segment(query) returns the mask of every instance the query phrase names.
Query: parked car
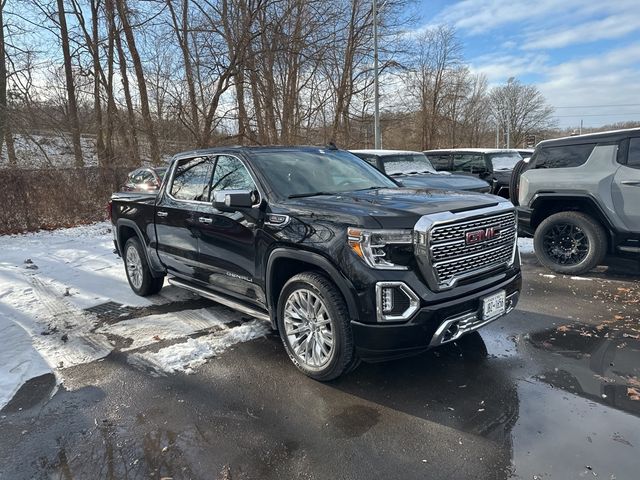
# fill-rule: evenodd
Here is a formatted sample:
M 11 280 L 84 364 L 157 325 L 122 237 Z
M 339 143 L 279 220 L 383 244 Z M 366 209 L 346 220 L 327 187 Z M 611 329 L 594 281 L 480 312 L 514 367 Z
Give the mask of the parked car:
M 523 160 L 525 160 L 529 159 L 532 155 L 534 151 L 534 149 L 517 149 L 515 150 L 519 153 Z
M 534 250 L 540 262 L 552 270 L 566 274 L 578 274 L 586 272 L 601 263 L 606 254 L 628 256 L 640 270 L 640 129 L 628 129 L 576 136 L 544 141 L 538 145 L 528 164 L 520 163 L 514 171 L 514 194 L 512 198 L 519 206 L 519 228 L 522 234 L 534 236 Z
M 475 176 L 488 182 L 491 186 L 491 193 L 504 197 L 509 199 L 509 183 L 513 168 L 522 158 L 516 150 L 506 149 L 449 149 L 445 150 L 430 150 L 424 152 L 437 171 L 446 171 Z
M 366 161 L 404 186 L 416 188 L 428 188 L 475 191 L 483 193 L 490 193 L 490 184 L 482 180 L 465 175 L 454 175 L 447 172 L 437 172 L 423 153 L 408 151 L 384 150 L 351 150 L 350 152 Z
M 144 167 L 135 170 L 129 173 L 126 182 L 122 187 L 122 191 L 154 192 L 159 189 L 168 167 Z
M 269 321 L 278 332 L 293 363 L 304 373 L 318 380 L 330 380 L 355 367 L 360 360 L 375 361 L 410 355 L 456 340 L 510 312 L 516 305 L 522 283 L 516 237 L 516 214 L 511 202 L 478 193 L 401 188 L 375 168 L 351 154 L 332 147 L 236 147 L 191 151 L 174 156 L 166 179 L 156 196 L 130 192 L 113 194 L 110 205 L 115 247 L 123 258 L 130 287 L 140 296 L 158 293 L 166 275 L 169 283 L 196 293 L 244 313 Z

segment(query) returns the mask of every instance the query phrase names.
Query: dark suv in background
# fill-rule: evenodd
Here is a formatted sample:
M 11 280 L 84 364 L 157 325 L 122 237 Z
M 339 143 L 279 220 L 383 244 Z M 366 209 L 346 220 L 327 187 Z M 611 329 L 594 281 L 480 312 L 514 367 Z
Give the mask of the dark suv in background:
M 472 175 L 488 182 L 491 186 L 491 193 L 504 197 L 509 199 L 509 186 L 512 172 L 515 166 L 522 158 L 517 150 L 507 149 L 459 149 L 433 150 L 423 152 L 437 171 L 447 171 L 458 174 Z
M 448 172 L 440 172 L 436 171 L 424 154 L 420 152 L 392 150 L 351 150 L 350 152 L 369 163 L 384 173 L 390 176 L 403 186 L 417 188 L 434 188 L 438 189 L 474 191 L 482 193 L 489 193 L 491 189 L 487 182 L 467 175 L 455 175 Z

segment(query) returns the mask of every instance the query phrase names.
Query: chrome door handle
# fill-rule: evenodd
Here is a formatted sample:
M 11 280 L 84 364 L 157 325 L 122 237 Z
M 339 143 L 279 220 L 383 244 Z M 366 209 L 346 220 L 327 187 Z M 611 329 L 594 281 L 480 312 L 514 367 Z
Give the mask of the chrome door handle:
M 623 181 L 620 183 L 624 185 L 635 186 L 640 186 L 640 181 L 630 180 L 626 180 L 628 181 Z
M 213 221 L 213 219 L 205 217 L 199 217 L 198 219 L 200 223 L 211 224 Z
M 157 214 L 158 217 L 166 217 L 168 216 L 168 212 L 162 211 L 158 211 Z

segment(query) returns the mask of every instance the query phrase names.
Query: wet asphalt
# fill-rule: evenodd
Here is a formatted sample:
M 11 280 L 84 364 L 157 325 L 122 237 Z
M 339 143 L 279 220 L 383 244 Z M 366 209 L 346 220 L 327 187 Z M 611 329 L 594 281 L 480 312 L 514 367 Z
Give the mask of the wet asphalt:
M 297 373 L 275 335 L 236 346 L 188 375 L 158 376 L 128 364 L 125 354 L 116 352 L 98 362 L 64 369 L 65 386 L 50 396 L 55 380 L 47 375 L 29 382 L 0 414 L 0 479 L 276 479 L 508 479 L 640 479 L 640 276 L 636 265 L 623 262 L 576 279 L 552 274 L 525 255 L 523 295 L 516 311 L 455 345 L 449 345 L 420 356 L 382 364 L 365 364 L 337 381 L 322 384 Z M 177 315 L 190 305 L 172 306 Z

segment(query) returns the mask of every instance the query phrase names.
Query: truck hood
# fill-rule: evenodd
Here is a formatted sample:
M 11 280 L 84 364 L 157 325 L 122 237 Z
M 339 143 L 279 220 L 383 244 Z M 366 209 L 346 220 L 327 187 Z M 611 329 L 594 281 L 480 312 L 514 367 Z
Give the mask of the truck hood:
M 426 173 L 424 174 L 411 174 L 392 177 L 406 187 L 455 190 L 477 190 L 489 187 L 488 183 L 480 179 L 470 176 L 451 174 L 443 175 Z
M 395 228 L 412 228 L 420 217 L 424 215 L 448 211 L 455 212 L 483 208 L 507 201 L 500 197 L 472 192 L 451 191 L 432 189 L 399 188 L 385 189 L 348 192 L 332 195 L 322 195 L 300 198 L 288 201 L 288 206 L 294 210 L 298 207 L 300 213 L 346 221 L 368 227 Z M 371 225 L 373 219 L 377 225 Z

